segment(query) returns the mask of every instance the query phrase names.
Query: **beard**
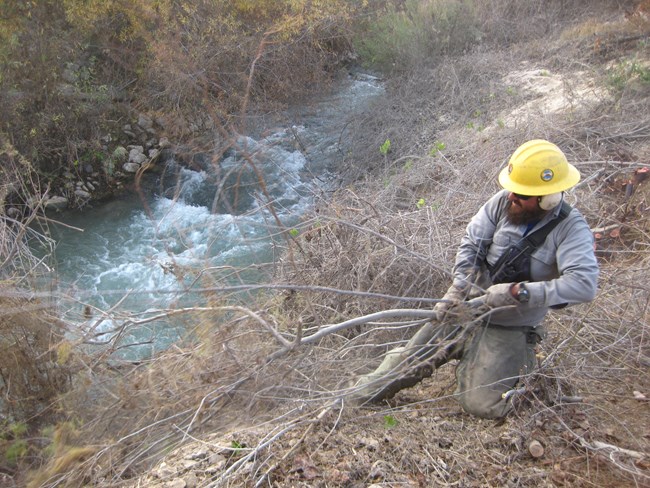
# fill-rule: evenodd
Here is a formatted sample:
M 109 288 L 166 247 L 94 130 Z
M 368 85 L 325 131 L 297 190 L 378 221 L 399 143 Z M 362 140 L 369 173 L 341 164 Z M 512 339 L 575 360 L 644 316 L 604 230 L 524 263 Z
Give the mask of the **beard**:
M 514 202 L 508 202 L 508 205 L 506 209 L 506 215 L 509 222 L 514 225 L 524 225 L 541 220 L 549 211 L 544 210 L 537 206 L 532 210 L 525 209 L 516 203 Z

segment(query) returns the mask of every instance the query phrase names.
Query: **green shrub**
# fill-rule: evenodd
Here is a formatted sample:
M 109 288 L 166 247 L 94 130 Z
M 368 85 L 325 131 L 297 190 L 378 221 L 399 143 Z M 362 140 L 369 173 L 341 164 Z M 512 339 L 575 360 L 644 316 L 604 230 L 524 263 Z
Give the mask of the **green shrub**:
M 0 457 L 10 465 L 14 466 L 29 452 L 29 443 L 23 438 L 27 432 L 27 425 L 21 422 L 13 423 L 6 422 L 0 423 Z
M 650 67 L 646 66 L 635 60 L 625 60 L 618 63 L 609 69 L 607 74 L 608 78 L 608 84 L 611 89 L 616 92 L 620 92 L 630 86 L 639 85 L 647 87 L 650 83 Z
M 12 442 L 7 448 L 5 452 L 5 457 L 7 461 L 11 464 L 16 464 L 20 458 L 24 457 L 28 451 L 28 445 L 26 441 L 21 439 L 19 439 Z
M 430 149 L 429 154 L 431 157 L 435 156 L 438 152 L 442 152 L 446 148 L 446 144 L 444 142 L 440 141 L 434 141 L 434 146 Z
M 427 0 L 423 1 L 407 0 L 401 8 L 391 4 L 387 5 L 374 19 L 370 20 L 355 39 L 354 44 L 364 63 L 369 67 L 386 71 L 406 69 L 432 57 L 463 51 L 481 39 L 479 3 L 474 0 Z

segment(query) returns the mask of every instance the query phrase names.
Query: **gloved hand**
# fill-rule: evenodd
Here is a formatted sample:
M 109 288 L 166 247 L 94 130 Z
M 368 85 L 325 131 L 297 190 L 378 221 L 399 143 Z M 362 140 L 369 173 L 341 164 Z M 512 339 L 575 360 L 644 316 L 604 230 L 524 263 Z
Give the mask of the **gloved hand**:
M 514 283 L 500 283 L 502 284 L 491 285 L 486 291 L 485 295 L 482 297 L 484 304 L 491 308 L 495 308 L 520 304 L 519 301 L 511 294 L 511 289 Z
M 433 309 L 434 312 L 438 321 L 442 321 L 445 317 L 448 311 L 459 303 L 463 301 L 465 297 L 465 293 L 454 285 L 451 285 L 445 294 L 442 298 L 442 300 L 447 300 L 436 303 Z

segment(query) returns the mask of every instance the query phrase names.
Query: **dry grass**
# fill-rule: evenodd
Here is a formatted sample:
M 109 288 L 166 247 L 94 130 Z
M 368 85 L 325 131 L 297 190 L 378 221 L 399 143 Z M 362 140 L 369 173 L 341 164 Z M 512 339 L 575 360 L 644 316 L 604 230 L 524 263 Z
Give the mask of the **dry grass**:
M 498 124 L 500 117 L 542 96 L 504 81 L 505 73 L 535 68 L 562 77 L 564 94 L 578 93 L 585 78 L 565 75 L 581 62 L 595 85 L 607 87 L 607 74 L 597 53 L 583 50 L 578 40 L 517 45 L 506 53 L 483 53 L 445 60 L 435 69 L 415 74 L 389 90 L 374 111 L 355 123 L 355 183 L 317 206 L 312 217 L 304 221 L 291 256 L 284 261 L 275 284 L 287 286 L 281 293 L 271 289 L 244 308 L 208 300 L 202 308 L 160 312 L 183 317 L 193 338 L 148 361 L 90 365 L 62 406 L 84 420 L 83 435 L 57 454 L 68 470 L 58 470 L 56 458 L 38 474 L 39 485 L 162 486 L 178 478 L 202 486 L 366 486 L 372 483 L 403 486 L 645 486 L 650 480 L 648 459 L 650 334 L 648 273 L 650 244 L 647 215 L 650 181 L 634 180 L 636 169 L 650 167 L 649 97 L 632 86 L 595 92 L 595 97 L 576 96 L 570 109 L 553 112 L 542 106 L 529 109 L 529 118 L 513 127 Z M 584 180 L 569 196 L 601 236 L 596 243 L 602 271 L 596 301 L 549 315 L 549 336 L 541 345 L 539 371 L 525 378 L 512 415 L 500 422 L 478 420 L 463 413 L 453 398 L 453 363 L 438 369 L 431 378 L 378 406 L 356 407 L 349 402 L 352 380 L 376 367 L 386 350 L 404 343 L 422 322 L 409 311 L 399 316 L 370 318 L 310 342 L 309 337 L 327 327 L 382 310 L 426 308 L 447 288 L 455 251 L 467 220 L 496 189 L 495 175 L 514 148 L 531 137 L 543 137 L 558 143 L 579 167 Z M 546 448 L 543 457 L 533 458 L 526 449 L 533 438 Z M 382 159 L 377 149 L 389 137 L 394 151 Z M 557 53 L 563 50 L 583 55 L 563 62 Z M 540 54 L 531 68 L 528 48 Z M 78 451 L 80 442 L 94 447 L 93 451 Z M 374 164 L 372 178 L 359 179 Z M 152 465 L 157 466 L 141 479 L 137 477 Z
M 0 391 L 2 397 L 2 409 L 13 422 L 24 421 L 48 411 L 59 394 L 67 389 L 69 377 L 67 368 L 57 362 L 57 347 L 63 338 L 64 328 L 62 323 L 54 317 L 52 303 L 38 299 L 31 298 L 29 294 L 12 287 L 2 286 L 0 290 L 0 306 L 2 310 L 0 317 Z
M 57 363 L 57 347 L 63 337 L 65 327 L 55 315 L 56 303 L 50 298 L 36 295 L 32 290 L 49 270 L 44 261 L 33 255 L 31 246 L 51 246 L 51 241 L 35 229 L 39 201 L 31 201 L 26 198 L 38 191 L 35 180 L 31 178 L 31 167 L 6 140 L 0 137 L 0 175 L 2 182 L 0 189 L 0 275 L 0 399 L 1 410 L 4 414 L 2 427 L 4 431 L 6 422 L 22 422 L 49 410 L 58 393 L 66 389 L 68 370 L 62 365 Z
M 498 75 L 516 62 L 522 51 L 488 58 L 469 57 L 445 63 L 419 84 L 416 76 L 359 123 L 359 138 L 374 152 L 388 136 L 397 152 L 373 170 L 380 175 L 339 193 L 331 202 L 324 203 L 306 224 L 301 235 L 301 263 L 285 265 L 284 280 L 312 287 L 312 291 L 286 293 L 279 314 L 294 324 L 329 324 L 379 309 L 404 306 L 404 297 L 425 298 L 438 297 L 448 282 L 447 275 L 464 223 L 496 189 L 494 176 L 514 147 L 527 138 L 544 137 L 559 143 L 582 170 L 583 182 L 568 198 L 581 209 L 594 229 L 601 229 L 597 251 L 601 265 L 600 293 L 595 302 L 550 315 L 547 325 L 551 333 L 542 346 L 539 372 L 524 380 L 525 392 L 515 399 L 515 413 L 501 424 L 468 418 L 453 401 L 451 367 L 441 368 L 434 377 L 381 407 L 360 410 L 326 402 L 345 393 L 340 386 L 377 365 L 382 352 L 404 342 L 412 333 L 413 322 L 367 324 L 348 334 L 327 338 L 295 364 L 303 374 L 288 380 L 304 407 L 289 418 L 278 416 L 273 430 L 263 426 L 206 439 L 205 449 L 226 457 L 228 443 L 243 438 L 248 447 L 235 459 L 227 459 L 215 475 L 206 480 L 207 486 L 234 485 L 315 486 L 393 483 L 414 486 L 441 484 L 544 486 L 639 486 L 648 483 L 648 402 L 648 288 L 643 284 L 648 264 L 648 181 L 625 188 L 639 168 L 648 168 L 648 98 L 633 90 L 597 92 L 595 97 L 577 97 L 570 113 L 540 110 L 523 125 L 505 130 L 497 124 L 481 132 L 465 126 L 477 107 L 494 120 L 501 111 L 537 97 L 522 90 L 510 97 L 489 95 L 506 86 Z M 321 292 L 315 287 L 321 285 L 378 295 L 358 297 Z M 526 447 L 535 438 L 546 448 L 542 459 L 532 458 Z M 546 62 L 559 71 L 569 71 L 571 63 L 558 65 L 552 44 Z M 596 83 L 606 84 L 605 74 L 594 65 L 592 76 Z M 583 87 L 565 77 L 565 92 L 574 93 Z M 414 108 L 387 110 L 394 103 L 412 103 Z M 428 154 L 436 142 L 445 141 L 445 150 Z M 444 119 L 445 114 L 466 113 L 461 120 Z M 417 93 L 443 93 L 428 100 Z M 182 468 L 170 476 L 184 477 Z M 434 121 L 426 126 L 413 120 Z
M 642 218 L 630 226 L 622 213 L 610 215 L 607 225 L 620 224 L 623 237 L 599 242 L 602 268 L 599 297 L 595 302 L 552 315 L 548 322 L 550 336 L 543 344 L 539 371 L 524 380 L 525 392 L 515 399 L 516 410 L 505 422 L 480 421 L 463 413 L 453 400 L 453 365 L 445 366 L 416 388 L 404 391 L 382 406 L 358 408 L 348 404 L 349 381 L 375 367 L 384 351 L 406 341 L 416 326 L 412 317 L 376 321 L 330 335 L 314 344 L 286 348 L 270 329 L 292 342 L 299 330 L 304 339 L 329 323 L 337 323 L 377 310 L 426 304 L 425 299 L 440 296 L 464 222 L 493 189 L 480 184 L 496 166 L 482 141 L 461 148 L 478 170 L 468 189 L 466 171 L 432 181 L 449 189 L 439 208 L 399 210 L 402 192 L 388 187 L 375 193 L 344 191 L 331 206 L 321 208 L 300 239 L 304 260 L 287 265 L 286 277 L 295 289 L 273 297 L 257 313 L 263 322 L 240 310 L 229 318 L 202 316 L 197 321 L 223 324 L 201 346 L 180 350 L 124 373 L 123 392 L 92 427 L 120 425 L 118 439 L 82 465 L 88 479 L 103 479 L 109 486 L 145 467 L 162 453 L 195 438 L 195 442 L 169 456 L 141 482 L 156 487 L 177 478 L 196 479 L 201 486 L 343 486 L 376 482 L 418 486 L 462 482 L 470 486 L 517 484 L 521 486 L 636 486 L 647 482 L 647 401 L 633 395 L 650 391 L 647 376 L 642 374 L 648 363 L 648 290 L 640 277 L 647 272 L 647 221 Z M 609 176 L 628 178 L 633 169 L 615 170 L 607 163 L 592 162 L 583 176 L 597 175 L 573 193 L 593 225 L 602 225 L 603 187 L 610 188 L 609 204 L 623 206 L 626 194 Z M 647 206 L 647 184 L 642 183 L 627 204 L 627 208 Z M 546 453 L 538 460 L 529 455 L 526 447 L 533 438 L 543 444 Z M 148 409 L 135 426 L 132 413 Z M 335 294 L 317 288 L 324 285 L 343 291 Z M 433 161 L 420 174 L 436 170 Z M 358 297 L 343 290 L 358 290 Z

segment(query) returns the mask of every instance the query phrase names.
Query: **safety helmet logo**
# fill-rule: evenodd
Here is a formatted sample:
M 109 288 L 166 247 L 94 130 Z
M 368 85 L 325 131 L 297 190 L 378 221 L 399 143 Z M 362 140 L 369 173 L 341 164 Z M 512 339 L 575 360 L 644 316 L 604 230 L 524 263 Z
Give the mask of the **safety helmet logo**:
M 512 173 L 513 169 L 513 165 L 511 164 L 509 164 L 508 167 L 508 174 Z
M 553 179 L 554 175 L 553 171 L 550 169 L 546 169 L 542 171 L 541 175 L 541 179 L 546 182 L 550 181 Z

